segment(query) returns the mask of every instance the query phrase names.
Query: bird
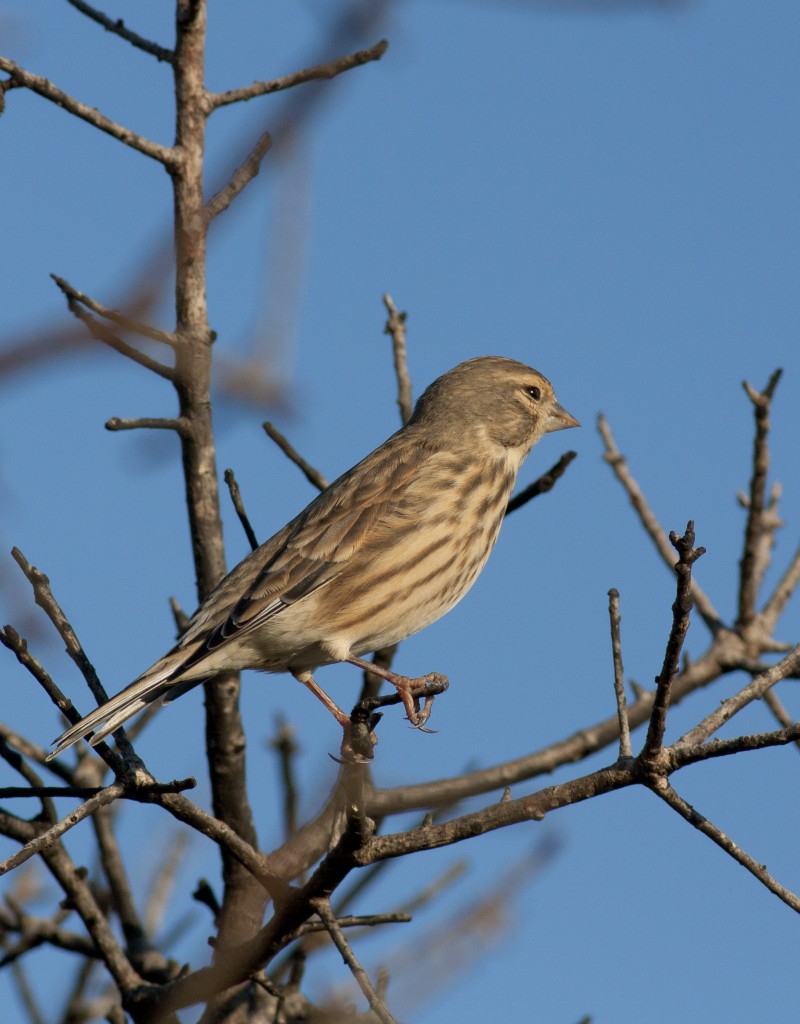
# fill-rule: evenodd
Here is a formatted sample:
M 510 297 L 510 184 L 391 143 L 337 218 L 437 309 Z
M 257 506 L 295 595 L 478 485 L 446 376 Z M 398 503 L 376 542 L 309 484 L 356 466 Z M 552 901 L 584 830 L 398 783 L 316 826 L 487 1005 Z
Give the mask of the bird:
M 500 356 L 482 356 L 462 362 L 432 382 L 419 398 L 407 423 L 364 459 L 335 480 L 281 530 L 250 553 L 216 586 L 196 611 L 176 645 L 143 674 L 53 741 L 52 759 L 85 736 L 95 745 L 156 699 L 167 703 L 222 671 L 256 669 L 270 673 L 289 672 L 326 705 L 346 731 L 350 719 L 315 681 L 314 674 L 321 666 L 345 661 L 378 674 L 397 688 L 411 724 L 422 728 L 430 712 L 430 697 L 420 710 L 419 691 L 431 680 L 447 678 L 434 673 L 413 679 L 363 661 L 362 655 L 394 645 L 438 620 L 466 595 L 483 568 L 496 541 L 517 474 L 529 451 L 547 433 L 581 425 L 556 399 L 552 384 L 541 373 L 518 361 Z

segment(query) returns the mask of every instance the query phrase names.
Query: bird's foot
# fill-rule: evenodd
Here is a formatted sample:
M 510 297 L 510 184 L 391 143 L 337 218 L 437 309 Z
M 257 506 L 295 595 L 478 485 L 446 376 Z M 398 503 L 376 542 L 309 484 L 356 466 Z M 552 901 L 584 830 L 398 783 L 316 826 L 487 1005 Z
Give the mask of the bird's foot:
M 425 732 L 433 732 L 425 727 L 431 713 L 434 697 L 446 691 L 449 686 L 447 677 L 439 673 L 431 672 L 424 676 L 415 678 L 403 676 L 358 657 L 352 656 L 346 659 L 348 662 L 384 679 L 396 688 L 398 696 L 372 698 L 364 702 L 364 706 L 373 709 L 395 703 L 399 697 L 405 709 L 407 718 L 413 727 Z
M 361 716 L 347 719 L 341 722 L 343 734 L 339 757 L 330 754 L 331 758 L 341 765 L 361 765 L 370 763 L 373 759 L 373 748 L 377 745 L 378 741 L 374 728 L 381 715 L 370 715 L 366 720 Z
M 441 674 L 433 672 L 422 677 L 410 678 L 391 673 L 385 678 L 394 685 L 406 711 L 406 716 L 412 727 L 427 733 L 436 732 L 425 727 L 430 717 L 435 696 L 446 691 L 449 685 L 447 677 Z

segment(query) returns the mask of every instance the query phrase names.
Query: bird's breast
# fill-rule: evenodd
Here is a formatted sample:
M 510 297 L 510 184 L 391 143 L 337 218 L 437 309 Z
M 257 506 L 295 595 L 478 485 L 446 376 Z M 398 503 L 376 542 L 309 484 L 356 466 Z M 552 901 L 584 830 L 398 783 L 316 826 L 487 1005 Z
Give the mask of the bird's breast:
M 392 645 L 431 624 L 453 607 L 468 591 L 483 568 L 497 538 L 517 472 L 505 458 L 483 459 L 451 456 L 441 458 L 407 490 L 387 512 L 375 529 L 376 542 L 348 567 L 320 599 L 331 602 L 330 637 L 340 643 L 346 638 L 354 655 Z

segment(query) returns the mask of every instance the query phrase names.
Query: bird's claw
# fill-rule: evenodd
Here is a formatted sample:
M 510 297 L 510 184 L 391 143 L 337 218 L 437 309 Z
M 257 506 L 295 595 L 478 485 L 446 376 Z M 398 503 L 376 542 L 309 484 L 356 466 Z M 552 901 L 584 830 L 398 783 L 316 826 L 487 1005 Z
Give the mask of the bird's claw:
M 398 689 L 407 713 L 407 717 L 412 727 L 426 733 L 435 734 L 436 730 L 425 728 L 432 711 L 435 694 L 427 693 L 424 697 L 424 704 L 420 706 L 421 691 L 430 686 L 434 687 L 437 693 L 444 693 L 450 685 L 447 677 L 437 673 L 430 673 L 425 676 L 413 681 L 413 686 Z
M 373 759 L 372 749 L 378 742 L 374 729 L 381 715 L 370 716 L 369 721 L 354 721 L 347 719 L 342 722 L 343 734 L 340 750 L 340 756 L 329 754 L 332 759 L 341 765 L 362 765 L 369 764 Z
M 373 759 L 372 755 L 368 756 L 364 756 L 353 751 L 347 753 L 342 750 L 342 756 L 335 755 L 329 752 L 328 755 L 333 761 L 342 766 L 367 765 L 371 763 Z

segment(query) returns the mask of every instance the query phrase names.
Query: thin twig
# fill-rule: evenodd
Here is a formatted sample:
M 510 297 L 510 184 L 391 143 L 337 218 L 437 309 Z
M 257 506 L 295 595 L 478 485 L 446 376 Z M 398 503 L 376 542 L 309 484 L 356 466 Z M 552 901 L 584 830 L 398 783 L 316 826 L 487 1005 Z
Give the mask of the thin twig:
M 123 795 L 125 789 L 121 784 L 117 783 L 107 787 L 81 805 L 64 818 L 29 841 L 17 852 L 0 863 L 0 877 L 26 861 L 31 857 L 53 845 L 63 834 L 102 807 Z
M 225 105 L 288 89 L 300 84 L 321 79 L 331 79 L 343 72 L 366 63 L 380 59 L 388 48 L 388 42 L 382 39 L 374 46 L 340 58 L 269 81 L 257 81 L 248 86 L 217 93 L 209 93 L 206 98 L 209 113 Z
M 174 348 L 178 347 L 179 339 L 175 334 L 154 327 L 114 309 L 104 306 L 85 293 L 78 290 L 65 279 L 55 274 L 50 274 L 51 278 L 66 297 L 84 306 L 90 311 L 126 330 Z M 146 292 L 135 305 L 148 307 L 153 304 L 154 298 L 149 287 Z
M 600 414 L 597 421 L 600 434 L 606 451 L 604 458 L 625 490 L 642 524 L 665 563 L 672 569 L 674 564 L 674 554 L 666 534 L 649 506 L 636 481 L 629 470 L 626 459 L 619 450 L 604 415 Z M 692 592 L 697 611 L 713 635 L 724 625 L 709 599 L 696 582 L 692 580 Z
M 114 432 L 143 429 L 172 430 L 179 434 L 185 434 L 190 430 L 188 422 L 182 418 L 166 418 L 148 417 L 128 418 L 112 417 L 105 423 L 105 427 L 109 432 Z
M 36 658 L 29 652 L 26 641 L 9 625 L 0 630 L 0 642 L 15 655 L 18 661 L 42 687 L 51 700 L 71 724 L 75 724 L 80 720 L 81 716 L 72 703 L 62 692 Z M 96 744 L 95 750 L 98 754 L 112 770 L 117 777 L 126 772 L 126 767 L 121 757 L 104 742 Z M 65 770 L 54 762 L 49 766 L 62 777 L 67 777 Z
M 28 649 L 27 641 L 19 635 L 13 627 L 7 625 L 0 630 L 0 642 L 15 655 L 18 661 L 40 684 L 53 702 L 67 718 L 71 711 L 76 721 L 80 717 L 73 707 L 72 702 L 64 695 L 38 660 L 32 655 Z
M 704 548 L 693 549 L 695 534 L 693 521 L 689 521 L 682 537 L 672 532 L 669 539 L 679 555 L 675 568 L 677 579 L 677 593 L 672 607 L 673 619 L 661 671 L 656 680 L 657 686 L 646 739 L 641 755 L 643 762 L 652 761 L 658 754 L 662 746 L 672 683 L 678 672 L 681 652 L 689 624 L 689 619 L 692 606 L 692 565 L 705 552 Z
M 17 988 L 20 1000 L 26 1011 L 30 1024 L 47 1024 L 47 1019 L 39 1007 L 34 988 L 31 984 L 24 966 L 20 963 L 12 963 L 12 975 Z M 40 992 L 42 986 L 37 986 Z
M 778 722 L 785 728 L 790 728 L 794 726 L 794 720 L 775 692 L 774 687 L 766 691 L 762 699 L 768 707 Z M 800 748 L 800 737 L 793 742 Z
M 188 843 L 188 832 L 179 832 L 159 859 L 158 869 L 145 905 L 143 916 L 145 933 L 150 937 L 154 936 L 163 919 L 169 898 Z
M 755 700 L 759 699 L 776 683 L 785 678 L 800 666 L 800 644 L 782 660 L 763 673 L 757 676 L 736 694 L 721 703 L 719 708 L 682 736 L 677 743 L 681 745 L 694 745 L 704 741 L 720 728 L 745 706 Z
M 0 969 L 12 963 L 27 952 L 44 944 L 48 944 L 60 949 L 77 953 L 84 957 L 97 957 L 98 953 L 89 937 L 63 929 L 60 924 L 70 911 L 61 908 L 50 918 L 38 918 L 24 912 L 8 895 L 5 900 L 11 906 L 13 902 L 13 921 L 4 921 L 4 930 L 18 934 L 18 940 L 5 953 L 0 960 Z
M 468 865 L 467 860 L 461 859 L 454 862 L 439 875 L 426 885 L 415 895 L 400 905 L 399 912 L 410 915 L 430 904 L 444 891 L 452 886 L 466 872 Z
M 44 765 L 48 752 L 44 747 L 31 741 L 12 730 L 4 723 L 0 723 L 0 738 L 24 757 L 40 765 Z M 62 765 L 52 762 L 47 764 L 48 769 L 55 774 L 59 775 L 65 782 L 70 783 L 73 774 Z M 9 646 L 5 643 L 4 634 L 0 629 L 0 641 L 5 646 Z M 12 630 L 20 644 L 25 644 L 16 632 Z M 79 793 L 74 795 L 83 796 L 93 795 L 90 793 Z
M 190 621 L 190 617 L 182 608 L 176 597 L 170 597 L 169 602 L 178 635 L 181 637 L 188 627 Z
M 279 717 L 277 723 L 276 735 L 270 742 L 270 746 L 278 753 L 283 794 L 284 826 L 286 840 L 290 839 L 297 833 L 297 812 L 298 796 L 294 770 L 294 761 L 299 749 L 294 737 L 294 731 L 283 718 Z
M 114 830 L 113 806 L 105 805 L 91 815 L 91 824 L 94 831 L 103 872 L 107 881 L 110 907 L 116 915 L 120 924 L 128 952 L 135 957 L 146 953 L 150 964 L 155 968 L 157 964 L 162 968 L 166 968 L 166 960 L 150 945 L 141 920 L 128 876 L 123 861 L 119 841 Z
M 26 795 L 37 796 L 41 801 L 42 807 L 40 817 L 42 821 L 52 823 L 57 821 L 58 816 L 50 795 L 46 794 L 40 777 L 24 759 L 19 752 L 10 747 L 4 740 L 0 739 L 0 755 L 12 769 L 18 773 L 28 782 L 29 788 L 25 791 Z
M 6 57 L 0 56 L 0 70 L 9 74 L 19 85 L 32 91 L 92 125 L 96 128 L 168 167 L 173 167 L 176 160 L 176 152 L 171 148 L 154 142 L 111 120 L 96 109 L 81 102 L 69 95 L 45 78 L 27 71 Z
M 30 797 L 76 797 L 82 799 L 88 799 L 104 791 L 106 787 L 94 786 L 66 786 L 41 786 L 33 788 L 15 787 L 0 787 L 0 799 L 10 799 Z M 196 787 L 196 781 L 193 777 L 168 783 L 143 784 L 136 789 L 155 795 L 161 794 L 182 792 Z M 126 791 L 123 795 L 130 796 L 130 792 Z
M 265 132 L 259 138 L 241 165 L 233 172 L 225 185 L 220 188 L 204 207 L 204 214 L 209 222 L 226 210 L 233 201 L 258 174 L 263 160 L 272 145 L 272 138 L 269 132 Z
M 770 732 L 748 734 L 726 739 L 717 739 L 690 745 L 685 745 L 680 741 L 665 751 L 668 761 L 670 773 L 688 765 L 700 763 L 704 761 L 798 742 L 800 735 L 800 723 L 792 722 L 784 728 Z
M 78 301 L 68 295 L 67 302 L 70 312 L 85 325 L 92 336 L 127 358 L 167 380 L 175 381 L 175 369 L 154 359 L 145 353 L 126 342 L 83 308 Z
M 768 437 L 770 426 L 769 417 L 772 397 L 781 375 L 780 369 L 774 372 L 763 392 L 756 392 L 747 381 L 743 382 L 744 389 L 753 404 L 755 420 L 755 434 L 753 448 L 753 469 L 750 487 L 743 553 L 740 562 L 740 573 L 737 627 L 741 628 L 747 625 L 755 615 L 759 580 L 756 570 L 761 537 L 763 530 L 764 502 L 769 461 Z
M 609 601 L 609 610 L 614 672 L 614 683 L 620 732 L 619 745 L 619 758 L 628 758 L 632 756 L 630 729 L 624 685 L 624 674 L 621 647 L 620 628 L 619 592 L 615 587 L 608 591 Z
M 681 798 L 665 780 L 663 785 L 651 790 L 688 822 L 709 838 L 752 874 L 770 891 L 796 912 L 800 913 L 800 898 L 777 882 L 767 871 L 764 865 L 758 863 L 729 838 L 726 834 L 699 813 L 687 802 Z
M 778 513 L 778 507 L 781 495 L 781 486 L 779 481 L 775 481 L 772 486 L 769 497 L 761 514 L 761 528 L 755 550 L 755 556 L 752 564 L 750 576 L 753 582 L 753 590 L 757 595 L 760 591 L 766 574 L 772 560 L 772 553 L 775 546 L 777 531 L 785 525 Z M 750 498 L 740 491 L 737 496 L 741 506 L 747 511 L 750 507 Z
M 365 971 L 357 959 L 334 915 L 331 910 L 329 901 L 325 898 L 312 901 L 314 909 L 322 921 L 358 985 L 369 1004 L 371 1010 L 382 1024 L 396 1024 L 395 1018 L 391 1015 L 383 1001 L 375 989 Z
M 252 550 L 256 550 L 259 544 L 244 507 L 239 486 L 235 478 L 234 472 L 230 467 L 224 471 L 224 479 L 229 491 L 233 505 L 247 538 Z
M 413 919 L 410 914 L 401 912 L 359 916 L 355 915 L 336 917 L 336 921 L 340 928 L 368 928 L 392 923 L 410 923 Z M 319 933 L 328 930 L 327 925 L 323 922 L 308 921 L 297 930 L 298 936 Z
M 263 422 L 263 428 L 267 434 L 281 450 L 301 471 L 309 482 L 321 491 L 325 490 L 329 485 L 323 474 L 308 463 L 293 447 L 281 432 L 270 421 Z
M 126 27 L 122 19 L 112 19 L 83 0 L 67 0 L 72 6 L 108 31 L 127 41 L 137 48 L 154 56 L 159 60 L 171 64 L 174 58 L 174 52 L 139 35 Z
M 539 495 L 549 492 L 565 472 L 569 465 L 577 456 L 576 451 L 568 451 L 545 473 L 509 500 L 505 515 L 508 515 Z
M 49 578 L 36 567 L 31 565 L 19 549 L 15 546 L 10 553 L 20 567 L 33 588 L 35 602 L 46 614 L 64 642 L 68 654 L 85 679 L 96 701 L 101 704 L 109 698 L 101 683 L 93 666 L 86 655 L 73 629 L 52 593 Z
M 30 564 L 19 549 L 14 547 L 11 554 L 33 587 L 35 603 L 41 607 L 54 626 L 64 642 L 68 654 L 80 671 L 98 705 L 107 701 L 108 696 L 65 614 L 52 593 L 48 577 L 35 567 Z M 140 764 L 126 736 L 124 729 L 120 728 L 114 734 L 118 751 L 127 772 L 134 770 Z M 59 700 L 55 700 L 61 710 L 66 712 Z M 111 767 L 113 763 L 105 756 L 101 754 Z
M 774 591 L 764 606 L 761 616 L 766 631 L 771 634 L 774 629 L 790 598 L 800 582 L 800 549 L 799 547 Z
M 402 424 L 405 425 L 410 419 L 413 411 L 412 388 L 407 364 L 406 327 L 407 313 L 398 311 L 390 295 L 386 292 L 382 298 L 388 314 L 384 332 L 392 337 L 392 342 L 395 372 L 397 383 L 397 400 Z

